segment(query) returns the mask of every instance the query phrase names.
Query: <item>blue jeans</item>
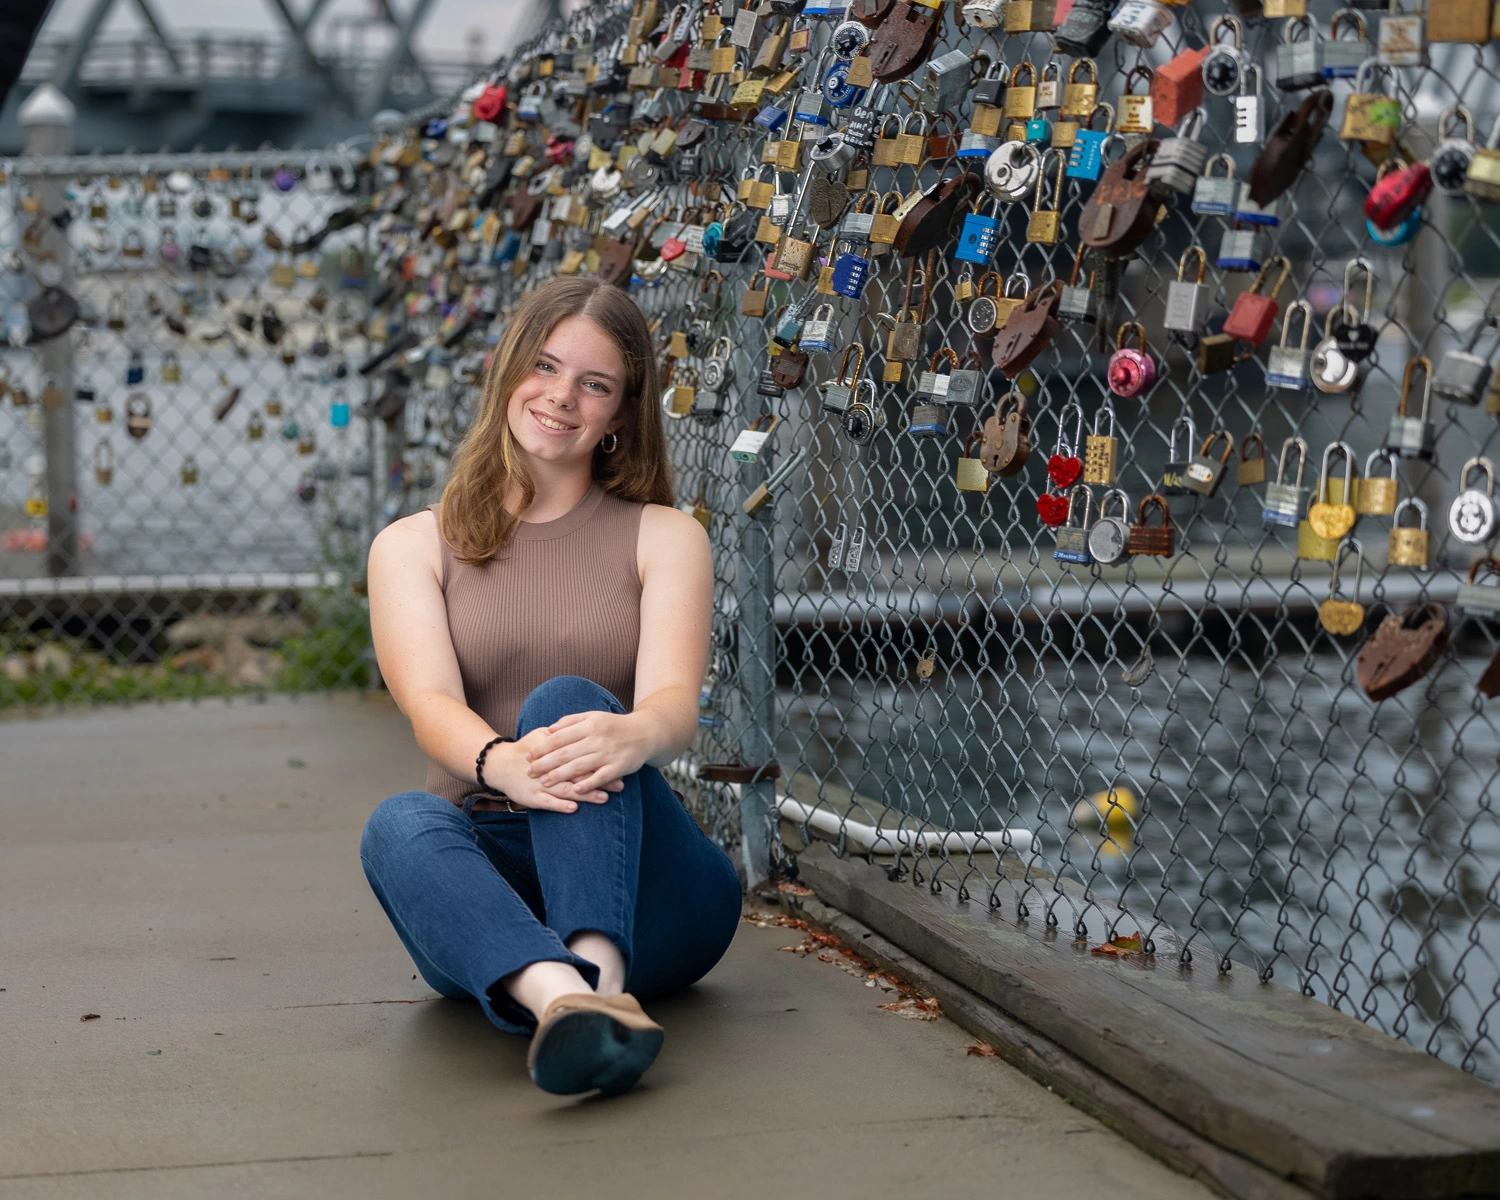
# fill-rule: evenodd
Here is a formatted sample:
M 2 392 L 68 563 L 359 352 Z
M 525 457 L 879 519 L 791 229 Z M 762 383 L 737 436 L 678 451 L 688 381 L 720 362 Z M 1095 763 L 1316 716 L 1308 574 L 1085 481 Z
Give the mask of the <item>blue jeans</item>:
M 704 976 L 725 953 L 739 923 L 742 895 L 732 861 L 706 836 L 655 767 L 647 765 L 624 779 L 624 788 L 601 805 L 582 802 L 573 813 L 476 811 L 471 815 L 429 791 L 407 791 L 388 798 L 375 809 L 362 834 L 361 855 L 367 879 L 422 976 L 433 989 L 448 998 L 474 998 L 497 1028 L 514 1033 L 531 1033 L 536 1018 L 498 985 L 499 979 L 536 961 L 570 962 L 595 987 L 599 967 L 569 950 L 564 942 L 580 930 L 599 930 L 621 951 L 626 967 L 626 990 L 642 1001 L 686 987 Z M 558 676 L 530 692 L 519 713 L 517 739 L 572 712 L 625 710 L 608 690 L 578 676 Z

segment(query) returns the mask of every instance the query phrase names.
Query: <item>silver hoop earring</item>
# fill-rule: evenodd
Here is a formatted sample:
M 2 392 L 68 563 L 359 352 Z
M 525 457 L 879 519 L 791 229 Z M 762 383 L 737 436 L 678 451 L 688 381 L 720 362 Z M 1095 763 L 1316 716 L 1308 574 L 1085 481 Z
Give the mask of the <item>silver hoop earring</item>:
M 615 433 L 610 432 L 605 434 L 600 443 L 603 452 L 607 454 L 612 454 L 618 449 L 618 438 Z

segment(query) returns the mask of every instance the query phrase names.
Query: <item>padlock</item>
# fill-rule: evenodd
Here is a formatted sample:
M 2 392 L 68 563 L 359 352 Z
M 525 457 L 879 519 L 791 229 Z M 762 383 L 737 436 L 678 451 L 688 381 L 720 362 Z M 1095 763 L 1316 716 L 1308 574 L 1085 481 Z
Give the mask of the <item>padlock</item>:
M 1475 198 L 1494 203 L 1500 203 L 1500 115 L 1497 116 L 1484 147 L 1477 149 L 1469 164 L 1464 183 L 1464 191 Z
M 1129 556 L 1128 544 L 1130 531 L 1129 504 L 1128 496 L 1122 490 L 1110 488 L 1104 495 L 1100 503 L 1100 515 L 1088 535 L 1088 550 L 1096 562 L 1105 566 L 1112 566 L 1124 562 Z M 1120 505 L 1120 516 L 1109 515 L 1108 509 L 1112 498 L 1117 498 Z
M 1149 394 L 1157 379 L 1158 366 L 1148 352 L 1144 327 L 1138 322 L 1126 322 L 1117 329 L 1114 352 L 1108 361 L 1106 379 L 1110 391 L 1116 395 L 1128 398 L 1142 398 Z M 1126 334 L 1131 332 L 1135 334 L 1137 346 L 1125 347 Z
M 1008 0 L 1005 8 L 1003 22 L 1004 31 L 1008 34 L 1032 32 L 1052 32 L 1056 27 L 1056 0 Z
M 1429 417 L 1432 367 L 1430 361 L 1424 357 L 1409 359 L 1405 367 L 1398 411 L 1391 419 L 1384 447 L 1403 457 L 1431 461 L 1434 451 L 1436 431 Z M 1423 372 L 1424 384 L 1420 416 L 1408 416 L 1408 408 L 1413 373 L 1420 366 Z
M 732 382 L 734 377 L 733 350 L 733 341 L 727 336 L 720 336 L 714 341 L 700 371 L 701 379 L 704 386 L 712 389 L 722 389 Z
M 1259 433 L 1252 432 L 1245 435 L 1241 440 L 1236 476 L 1236 485 L 1240 487 L 1252 486 L 1264 483 L 1266 478 L 1266 463 L 1264 442 Z M 1258 452 L 1252 457 L 1250 453 L 1252 448 Z
M 1359 481 L 1354 500 L 1356 512 L 1361 515 L 1391 516 L 1394 512 L 1399 498 L 1399 483 L 1397 473 L 1398 456 L 1388 451 L 1377 449 L 1367 458 L 1364 476 Z M 1380 477 L 1374 474 L 1377 461 L 1382 458 L 1386 459 L 1390 469 L 1389 477 Z
M 1317 487 L 1317 497 L 1307 512 L 1307 520 L 1319 537 L 1336 542 L 1341 539 L 1353 528 L 1358 515 L 1354 506 L 1357 465 L 1352 449 L 1344 442 L 1334 442 L 1324 449 Z M 1345 461 L 1341 492 L 1336 500 L 1332 497 L 1331 460 L 1336 455 L 1342 455 Z
M 1452 4 L 1441 6 L 1426 5 L 1426 37 L 1432 43 L 1461 43 L 1486 44 L 1493 35 L 1493 6 L 1486 0 L 1457 0 Z
M 1468 108 L 1460 104 L 1444 109 L 1438 118 L 1437 127 L 1438 144 L 1428 161 L 1434 185 L 1448 196 L 1463 195 L 1465 181 L 1470 164 L 1476 152 L 1474 141 L 1474 119 Z M 1464 134 L 1460 137 L 1453 136 L 1449 131 L 1454 120 L 1463 122 Z
M 1040 173 L 1041 157 L 1037 148 L 1023 141 L 1002 143 L 987 159 L 984 171 L 985 185 L 990 194 L 1006 202 L 1020 201 L 1030 193 Z
M 811 318 L 804 323 L 798 340 L 802 348 L 809 351 L 828 351 L 833 349 L 834 320 L 832 304 L 822 304 L 815 309 Z
M 1362 362 L 1374 352 L 1378 334 L 1370 323 L 1370 314 L 1373 291 L 1373 270 L 1368 260 L 1357 256 L 1347 264 L 1344 271 L 1343 290 L 1344 301 L 1335 308 L 1336 315 L 1332 323 L 1332 331 L 1340 353 L 1353 362 Z M 1366 282 L 1363 309 L 1356 319 L 1347 298 L 1353 291 L 1353 278 L 1357 270 L 1364 270 Z
M 1206 45 L 1198 48 L 1184 48 L 1155 70 L 1151 91 L 1155 118 L 1162 124 L 1174 127 L 1185 115 L 1201 105 L 1203 96 L 1202 64 L 1213 48 Z
M 956 353 L 948 347 L 942 347 L 932 355 L 928 369 L 919 373 L 914 389 L 915 393 L 933 402 L 945 402 L 951 382 L 951 371 L 959 365 Z M 940 360 L 946 360 L 950 368 L 950 372 L 938 372 L 938 364 Z
M 188 454 L 183 461 L 180 472 L 180 478 L 182 485 L 187 486 L 195 485 L 198 481 L 199 472 L 194 456 Z
M 1025 239 L 1028 244 L 1056 245 L 1061 235 L 1061 216 L 1060 209 L 1063 202 L 1063 183 L 1066 157 L 1058 151 L 1048 151 L 1043 156 L 1042 168 L 1038 174 L 1032 210 L 1029 215 Z M 1057 160 L 1056 172 L 1053 181 L 1053 209 L 1042 209 L 1043 187 L 1047 181 L 1046 160 L 1049 155 L 1055 155 Z
M 1465 462 L 1458 480 L 1459 492 L 1450 506 L 1449 515 L 1450 530 L 1456 539 L 1467 544 L 1482 544 L 1494 535 L 1496 521 L 1494 497 L 1495 485 L 1495 469 L 1491 460 L 1484 456 L 1474 456 Z M 1469 475 L 1476 470 L 1484 472 L 1486 483 L 1483 491 L 1469 485 Z
M 1328 38 L 1320 44 L 1321 62 L 1321 74 L 1324 80 L 1356 78 L 1361 65 L 1372 57 L 1364 20 L 1358 12 L 1348 8 L 1336 11 L 1330 19 Z M 1340 33 L 1352 22 L 1355 38 L 1340 38 Z
M 1110 486 L 1116 482 L 1118 465 L 1118 440 L 1115 434 L 1115 415 L 1112 406 L 1106 401 L 1100 405 L 1095 417 L 1092 430 L 1085 440 L 1083 483 Z M 1107 420 L 1107 433 L 1101 431 L 1101 420 Z
M 850 248 L 838 251 L 832 267 L 832 288 L 835 293 L 851 299 L 860 299 L 869 276 L 869 259 L 855 252 Z M 849 243 L 839 243 L 845 247 Z
M 1232 435 L 1223 429 L 1210 434 L 1204 441 L 1198 453 L 1189 464 L 1185 478 L 1186 487 L 1195 494 L 1211 497 L 1216 494 L 1225 474 L 1229 460 L 1235 449 Z M 1214 460 L 1209 453 L 1214 444 L 1221 437 L 1226 445 L 1220 459 Z
M 1036 104 L 1039 110 L 1059 109 L 1061 103 L 1062 83 L 1060 63 L 1054 58 L 1044 65 L 1038 78 Z
M 1193 334 L 1201 333 L 1206 323 L 1210 299 L 1210 291 L 1203 283 L 1206 266 L 1206 257 L 1201 247 L 1195 245 L 1189 247 L 1180 258 L 1177 278 L 1168 282 L 1163 325 L 1165 329 Z M 1195 281 L 1189 283 L 1185 277 L 1189 256 L 1197 256 L 1197 272 Z
M 1081 245 L 1076 252 L 1071 275 L 1068 284 L 1063 287 L 1058 304 L 1057 315 L 1060 320 L 1075 321 L 1097 321 L 1099 307 L 1099 298 L 1092 286 L 1094 275 L 1092 268 L 1087 280 L 1080 284 L 1079 280 L 1084 251 Z
M 1053 39 L 1056 52 L 1076 57 L 1096 56 L 1109 40 L 1110 34 L 1107 23 L 1113 7 L 1111 3 L 1101 3 L 1097 0 L 1075 0 L 1058 25 Z
M 1265 139 L 1264 106 L 1261 90 L 1261 69 L 1253 63 L 1247 63 L 1242 72 L 1242 81 L 1240 89 L 1233 99 L 1235 114 L 1235 141 L 1240 144 L 1260 145 Z M 1247 91 L 1252 76 L 1254 81 L 1253 91 Z
M 1092 510 L 1093 492 L 1087 484 L 1079 483 L 1069 491 L 1066 523 L 1056 530 L 1056 546 L 1053 556 L 1055 561 L 1089 566 L 1094 560 L 1088 548 L 1088 536 L 1092 523 Z
M 1183 120 L 1182 126 L 1176 136 L 1163 139 L 1154 154 L 1146 171 L 1146 181 L 1159 190 L 1186 195 L 1193 193 L 1207 163 L 1209 149 L 1198 140 L 1205 118 L 1205 111 L 1200 107 L 1191 111 Z
M 132 351 L 129 356 L 125 378 L 125 386 L 135 386 L 141 384 L 144 380 L 144 364 L 143 357 L 140 351 Z
M 730 448 L 731 457 L 741 462 L 752 463 L 758 461 L 780 420 L 778 416 L 768 413 L 762 413 L 753 420 L 750 426 L 739 433 Z
M 1282 200 L 1278 197 L 1263 205 L 1257 204 L 1250 196 L 1251 184 L 1247 181 L 1239 185 L 1230 215 L 1236 221 L 1242 221 L 1256 226 L 1273 227 L 1280 225 L 1282 218 Z
M 256 441 L 263 440 L 265 431 L 265 423 L 259 409 L 253 410 L 247 423 L 247 440 Z
M 1340 127 L 1340 137 L 1345 140 L 1388 147 L 1392 145 L 1402 120 L 1400 101 L 1378 90 L 1377 80 L 1383 75 L 1393 75 L 1391 68 L 1372 59 L 1360 65 L 1353 90 L 1347 101 Z
M 756 487 L 742 503 L 742 510 L 749 516 L 755 516 L 768 505 L 774 490 L 784 483 L 788 476 L 805 460 L 808 450 L 807 446 L 803 446 L 772 470 L 765 480 Z
M 1359 542 L 1351 539 L 1340 544 L 1335 557 L 1328 598 L 1319 606 L 1319 622 L 1328 632 L 1340 636 L 1347 636 L 1357 633 L 1363 626 L 1366 613 L 1359 599 L 1363 565 L 1363 551 Z M 1354 552 L 1356 564 L 1351 600 L 1340 599 L 1339 592 L 1341 568 L 1346 552 Z
M 988 491 L 990 476 L 974 446 L 983 442 L 983 434 L 981 430 L 974 430 L 968 435 L 957 464 L 956 485 L 960 490 L 984 493 Z
M 1275 52 L 1275 83 L 1281 91 L 1295 91 L 1315 87 L 1323 82 L 1323 42 L 1318 38 L 1310 20 L 1304 17 L 1287 21 L 1281 31 L 1281 41 Z
M 1124 134 L 1151 134 L 1155 127 L 1154 106 L 1150 92 L 1153 73 L 1148 67 L 1138 66 L 1126 73 L 1119 99 L 1119 114 L 1116 132 Z M 1142 93 L 1132 92 L 1137 77 L 1145 81 L 1146 91 Z
M 1270 349 L 1265 377 L 1267 387 L 1299 391 L 1305 390 L 1310 383 L 1308 340 L 1313 313 L 1311 305 L 1307 301 L 1299 299 L 1288 306 L 1283 317 L 1280 344 Z M 1299 345 L 1293 349 L 1288 343 L 1293 314 L 1300 314 L 1303 320 Z
M 1165 498 L 1159 494 L 1153 494 L 1142 499 L 1137 508 L 1137 521 L 1131 526 L 1127 547 L 1129 554 L 1146 554 L 1170 557 L 1175 551 L 1175 529 L 1171 521 L 1170 510 Z M 1147 515 L 1148 507 L 1160 513 L 1161 521 L 1160 526 L 1150 524 Z
M 946 437 L 949 432 L 946 407 L 941 403 L 925 400 L 913 404 L 907 431 L 915 436 Z
M 757 271 L 750 279 L 741 300 L 740 310 L 743 315 L 762 317 L 766 313 L 770 294 L 764 271 Z M 764 286 L 758 289 L 755 285 L 758 279 Z
M 981 450 L 981 458 L 988 472 L 1006 477 L 1014 476 L 1022 470 L 1029 458 L 1032 423 L 1027 413 L 1026 399 L 1018 389 L 1012 389 L 998 404 L 995 411 L 983 426 L 984 438 Z
M 965 322 L 973 333 L 982 336 L 991 334 L 1001 325 L 999 300 L 1001 292 L 1002 281 L 999 273 L 991 271 L 984 274 L 977 283 L 975 295 L 969 305 L 965 315 Z M 995 297 L 985 296 L 984 289 L 988 280 L 994 280 Z
M 1002 22 L 1007 0 L 966 0 L 961 9 L 962 18 L 965 23 L 984 29 L 997 28 Z
M 1195 181 L 1190 208 L 1193 213 L 1203 215 L 1227 215 L 1233 212 L 1239 190 L 1239 182 L 1235 179 L 1233 162 L 1227 154 L 1220 154 L 1209 159 L 1205 164 L 1204 173 Z M 1213 167 L 1222 162 L 1226 173 L 1223 177 L 1212 176 Z
M 1290 260 L 1281 255 L 1271 259 L 1262 266 L 1248 291 L 1242 293 L 1236 298 L 1224 323 L 1223 331 L 1225 335 L 1258 347 L 1264 341 L 1279 310 L 1276 298 L 1288 278 L 1291 268 Z M 1265 284 L 1268 271 L 1279 265 L 1281 270 L 1269 295 L 1260 291 Z
M 923 110 L 934 115 L 957 107 L 968 89 L 974 72 L 973 57 L 962 49 L 954 49 L 928 60 L 925 66 L 918 95 L 918 103 Z
M 873 380 L 862 378 L 856 386 L 853 400 L 841 418 L 840 425 L 841 432 L 855 445 L 867 445 L 872 442 L 876 434 L 886 423 L 883 408 L 879 402 L 876 386 Z M 846 565 L 849 556 L 846 551 Z
M 839 414 L 845 413 L 852 401 L 854 392 L 858 384 L 864 361 L 864 348 L 859 343 L 855 343 L 845 349 L 838 373 L 835 379 L 821 385 L 823 411 Z M 848 370 L 851 351 L 855 356 L 853 371 Z
M 1192 494 L 1186 483 L 1186 474 L 1193 453 L 1192 448 L 1197 439 L 1195 425 L 1190 416 L 1183 415 L 1175 420 L 1169 431 L 1168 457 L 1163 467 L 1161 486 L 1158 490 L 1165 496 L 1178 496 Z M 1179 432 L 1183 435 L 1181 444 L 1184 448 L 1179 450 Z
M 1174 22 L 1170 11 L 1155 0 L 1124 0 L 1114 11 L 1106 27 L 1124 42 L 1144 48 L 1150 48 L 1156 44 L 1162 33 Z
M 980 213 L 981 198 L 976 198 L 970 211 L 965 215 L 953 256 L 956 260 L 987 265 L 999 240 L 1000 223 L 997 214 L 987 215 Z M 998 200 L 993 203 L 998 206 Z
M 143 438 L 149 433 L 152 422 L 151 402 L 148 396 L 142 392 L 134 392 L 127 396 L 125 407 L 126 417 L 126 430 L 130 437 L 138 440 Z
M 1034 66 L 1028 61 L 1022 61 L 1013 68 L 1008 85 L 1005 92 L 1002 110 L 1004 117 L 1026 121 L 1036 114 L 1036 75 Z M 1027 83 L 1020 82 L 1024 70 Z M 1007 13 L 1011 7 L 1008 3 Z
M 1380 17 L 1377 39 L 1377 56 L 1382 63 L 1397 66 L 1424 66 L 1427 60 L 1423 15 L 1419 14 L 1404 14 L 1399 11 L 1399 0 L 1390 0 L 1390 11 Z
M 1335 561 L 1339 551 L 1340 541 L 1321 537 L 1307 520 L 1303 519 L 1297 523 L 1297 540 L 1296 557 L 1300 559 L 1331 562 Z
M 1478 579 L 1481 571 L 1494 575 L 1500 581 L 1500 561 L 1493 557 L 1476 559 L 1469 569 L 1465 583 L 1460 585 L 1457 595 L 1457 604 L 1467 615 L 1493 618 L 1500 613 L 1500 586 L 1479 584 Z
M 787 388 L 777 382 L 774 370 L 768 367 L 761 370 L 757 378 L 756 394 L 764 398 L 780 398 L 785 396 Z
M 1077 132 L 1069 152 L 1066 174 L 1071 178 L 1098 180 L 1105 169 L 1105 152 L 1110 144 L 1124 144 L 1124 139 L 1110 132 L 1109 127 L 1113 122 L 1113 112 L 1108 105 L 1101 105 L 1095 110 L 1106 112 L 1106 129 L 1100 132 L 1093 129 L 1093 115 Z
M 1214 95 L 1227 97 L 1235 93 L 1242 85 L 1242 73 L 1248 60 L 1243 49 L 1243 26 L 1238 18 L 1228 15 L 1220 15 L 1211 22 L 1208 38 L 1208 51 L 1202 59 L 1199 72 L 1203 89 Z M 1227 32 L 1230 36 L 1227 41 L 1222 35 Z
M 1348 391 L 1358 382 L 1359 368 L 1356 362 L 1344 354 L 1334 333 L 1335 320 L 1350 310 L 1343 304 L 1330 309 L 1325 320 L 1324 338 L 1314 347 L 1310 362 L 1310 375 L 1313 386 L 1325 394 L 1338 394 Z
M 1430 536 L 1428 528 L 1428 510 L 1426 504 L 1418 497 L 1408 497 L 1398 504 L 1392 518 L 1392 525 L 1388 540 L 1388 562 L 1392 565 L 1411 567 L 1422 571 L 1429 568 Z M 1401 525 L 1402 515 L 1409 507 L 1417 511 L 1418 525 L 1414 528 Z
M 112 482 L 114 471 L 114 454 L 111 442 L 107 438 L 102 440 L 95 445 L 92 457 L 94 470 L 97 483 L 102 486 L 109 486 Z
M 1452 349 L 1445 351 L 1437 366 L 1432 382 L 1432 392 L 1440 400 L 1476 407 L 1485 394 L 1492 372 L 1488 359 L 1472 352 L 1480 335 L 1495 323 L 1494 318 L 1486 315 L 1475 322 L 1463 349 Z

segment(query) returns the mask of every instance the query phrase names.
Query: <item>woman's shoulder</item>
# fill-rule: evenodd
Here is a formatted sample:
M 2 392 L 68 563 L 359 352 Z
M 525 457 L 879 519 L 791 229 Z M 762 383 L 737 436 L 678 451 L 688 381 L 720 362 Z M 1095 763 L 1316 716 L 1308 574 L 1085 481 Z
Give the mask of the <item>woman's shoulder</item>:
M 414 561 L 425 562 L 441 575 L 441 552 L 442 542 L 435 511 L 425 508 L 392 522 L 379 531 L 371 543 L 370 552 L 371 557 L 393 558 L 408 562 Z
M 701 523 L 690 514 L 672 506 L 645 502 L 641 506 L 640 544 L 642 549 L 659 549 L 669 554 L 693 552 L 708 545 L 707 533 Z

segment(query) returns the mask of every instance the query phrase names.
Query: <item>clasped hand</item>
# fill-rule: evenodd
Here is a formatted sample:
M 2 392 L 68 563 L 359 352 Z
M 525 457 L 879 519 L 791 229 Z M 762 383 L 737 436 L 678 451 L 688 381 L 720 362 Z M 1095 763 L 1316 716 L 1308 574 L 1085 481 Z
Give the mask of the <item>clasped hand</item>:
M 623 789 L 623 777 L 641 769 L 647 756 L 627 715 L 596 711 L 565 715 L 552 725 L 535 729 L 513 744 L 525 774 L 520 788 L 510 789 L 511 797 L 526 806 L 571 811 L 570 802 L 605 803 L 610 795 Z

